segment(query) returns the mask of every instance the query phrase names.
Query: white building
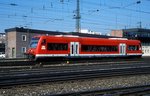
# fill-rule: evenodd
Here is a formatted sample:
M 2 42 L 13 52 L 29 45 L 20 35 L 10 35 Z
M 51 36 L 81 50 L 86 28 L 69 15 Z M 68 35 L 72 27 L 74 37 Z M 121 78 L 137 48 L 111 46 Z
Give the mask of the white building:
M 80 33 L 93 34 L 97 35 L 101 35 L 101 33 L 100 32 L 96 32 L 86 29 L 81 29 L 81 32 Z

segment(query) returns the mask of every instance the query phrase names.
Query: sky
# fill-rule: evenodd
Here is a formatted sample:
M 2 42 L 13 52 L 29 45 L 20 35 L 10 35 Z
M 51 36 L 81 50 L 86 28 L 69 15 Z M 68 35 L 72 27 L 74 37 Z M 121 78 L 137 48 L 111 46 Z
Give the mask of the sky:
M 76 14 L 76 4 L 77 0 L 0 0 L 0 33 L 3 33 L 5 29 L 17 27 L 22 27 L 41 30 L 57 31 L 66 32 L 73 32 L 75 31 L 75 27 L 76 21 L 74 17 Z M 80 18 L 81 29 L 86 29 L 104 34 L 110 33 L 111 31 L 112 30 L 130 28 L 138 28 L 140 27 L 150 29 L 150 0 L 80 0 L 80 10 L 81 20 Z

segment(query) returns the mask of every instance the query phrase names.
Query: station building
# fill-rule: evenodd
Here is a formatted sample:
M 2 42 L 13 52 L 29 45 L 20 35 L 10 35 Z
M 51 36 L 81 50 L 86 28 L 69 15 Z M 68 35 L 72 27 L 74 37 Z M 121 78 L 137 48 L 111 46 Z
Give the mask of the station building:
M 22 27 L 20 28 L 16 27 L 14 28 L 7 29 L 5 30 L 6 36 L 5 56 L 6 55 L 5 57 L 8 58 L 23 58 L 25 57 L 24 53 L 26 52 L 29 47 L 31 39 L 33 36 L 42 35 L 61 35 L 66 34 L 62 32 L 48 31 L 41 30 L 31 29 L 26 29 Z
M 136 28 L 132 28 L 130 29 L 115 30 L 112 30 L 111 32 L 111 36 L 124 37 L 124 38 L 133 39 L 140 40 L 141 42 L 143 54 L 143 56 L 150 56 L 150 29 Z

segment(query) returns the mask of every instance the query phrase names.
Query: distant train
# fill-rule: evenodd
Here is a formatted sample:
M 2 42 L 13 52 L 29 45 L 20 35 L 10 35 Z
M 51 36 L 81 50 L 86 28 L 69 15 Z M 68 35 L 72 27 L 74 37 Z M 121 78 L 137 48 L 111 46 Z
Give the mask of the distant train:
M 137 57 L 141 57 L 142 55 L 142 49 L 140 41 L 136 40 L 131 40 L 120 38 L 101 38 L 85 37 L 81 37 L 69 35 L 61 35 L 57 36 L 57 35 L 55 36 L 36 36 L 32 38 L 29 50 L 28 49 L 27 53 L 30 59 L 32 59 L 36 60 L 42 58 L 59 58 L 57 57 L 66 58 L 90 58 L 99 57 L 97 58 L 104 57 L 130 57 L 128 56 Z

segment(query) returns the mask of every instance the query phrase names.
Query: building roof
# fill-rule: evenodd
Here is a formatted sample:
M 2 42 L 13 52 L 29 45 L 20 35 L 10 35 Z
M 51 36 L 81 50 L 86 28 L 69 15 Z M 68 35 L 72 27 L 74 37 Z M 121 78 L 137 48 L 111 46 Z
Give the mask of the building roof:
M 29 29 L 21 27 L 22 28 L 14 27 L 16 28 L 5 29 L 5 32 L 10 32 L 14 31 L 19 32 L 28 32 L 33 33 L 44 34 L 57 35 L 73 35 L 83 37 L 89 37 L 102 38 L 118 38 L 118 37 L 103 35 L 89 34 L 84 33 L 70 32 L 66 33 L 68 32 L 51 31 L 41 30 L 33 29 Z
M 123 32 L 131 33 L 132 34 L 127 34 L 125 37 L 129 39 L 136 39 L 141 41 L 142 42 L 149 42 L 150 38 L 150 35 L 146 34 L 149 33 L 150 33 L 150 29 L 137 28 L 133 28 L 131 29 L 123 29 Z M 135 32 L 135 33 L 134 34 L 134 32 Z
M 124 33 L 125 32 L 150 32 L 150 29 L 138 28 L 131 28 L 129 29 L 122 29 Z
M 49 31 L 43 30 L 31 29 L 20 27 L 22 28 L 14 27 L 16 28 L 5 29 L 5 32 L 10 32 L 14 31 L 19 32 L 28 32 L 33 33 L 46 34 L 57 35 L 61 35 L 59 34 L 63 35 L 68 34 L 64 32 L 54 31 Z

